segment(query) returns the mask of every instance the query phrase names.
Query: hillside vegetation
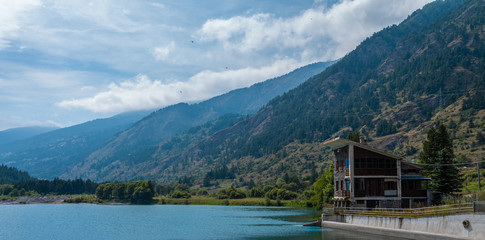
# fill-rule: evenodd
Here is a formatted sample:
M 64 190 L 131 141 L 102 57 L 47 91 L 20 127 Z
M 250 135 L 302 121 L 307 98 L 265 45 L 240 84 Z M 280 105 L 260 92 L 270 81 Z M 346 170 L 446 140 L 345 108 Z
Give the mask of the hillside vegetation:
M 100 181 L 128 181 L 147 179 L 162 183 L 177 183 L 194 185 L 216 193 L 218 188 L 233 189 L 264 184 L 278 186 L 289 191 L 291 183 L 301 186 L 310 186 L 329 164 L 330 154 L 320 143 L 335 136 L 345 136 L 352 131 L 360 131 L 370 145 L 382 150 L 392 152 L 409 160 L 417 158 L 428 129 L 443 123 L 449 130 L 458 161 L 465 162 L 482 160 L 485 155 L 485 2 L 473 0 L 446 0 L 433 2 L 412 14 L 400 24 L 387 27 L 364 40 L 356 49 L 320 73 L 303 82 L 298 70 L 282 77 L 287 84 L 297 79 L 303 83 L 290 91 L 286 90 L 254 105 L 254 95 L 234 92 L 194 105 L 182 104 L 162 109 L 141 120 L 128 129 L 110 138 L 100 147 L 88 152 L 74 164 L 63 168 L 62 178 L 88 178 Z M 264 95 L 267 91 L 261 85 L 249 90 L 257 95 Z M 41 167 L 41 161 L 35 161 L 36 167 Z
M 266 182 L 277 179 L 287 173 L 294 173 L 309 182 L 316 171 L 322 172 L 326 166 L 328 150 L 322 148 L 321 142 L 332 137 L 345 135 L 352 130 L 359 130 L 372 146 L 401 155 L 408 159 L 417 158 L 427 129 L 440 123 L 449 126 L 457 155 L 462 159 L 478 160 L 484 156 L 483 134 L 485 126 L 484 116 L 485 56 L 485 9 L 483 1 L 435 1 L 434 2 L 415 12 L 400 24 L 388 27 L 366 39 L 353 51 L 323 72 L 311 78 L 295 89 L 273 99 L 255 115 L 239 119 L 228 127 L 215 132 L 200 129 L 193 133 L 189 132 L 140 151 L 135 159 L 120 158 L 92 159 L 78 165 L 76 174 L 102 180 L 149 178 L 161 182 L 173 182 L 186 177 L 202 180 L 206 173 L 225 166 L 232 170 L 238 183 L 245 184 L 251 181 Z

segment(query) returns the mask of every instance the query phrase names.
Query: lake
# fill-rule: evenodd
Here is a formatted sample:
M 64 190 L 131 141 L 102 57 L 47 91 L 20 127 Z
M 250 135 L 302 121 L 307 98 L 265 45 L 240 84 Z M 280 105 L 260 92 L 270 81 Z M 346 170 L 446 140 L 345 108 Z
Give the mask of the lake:
M 115 239 L 119 240 L 130 239 L 277 239 L 387 239 L 383 237 L 314 227 L 302 227 L 303 222 L 311 222 L 316 212 L 310 209 L 266 207 L 205 206 L 189 205 L 102 205 L 80 204 L 40 204 L 36 205 L 0 205 L 0 239 Z

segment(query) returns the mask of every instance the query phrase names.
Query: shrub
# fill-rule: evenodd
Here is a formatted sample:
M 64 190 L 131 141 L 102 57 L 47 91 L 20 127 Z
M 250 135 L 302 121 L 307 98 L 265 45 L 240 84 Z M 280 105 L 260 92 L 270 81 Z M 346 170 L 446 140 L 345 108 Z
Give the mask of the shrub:
M 289 200 L 297 198 L 298 195 L 296 193 L 283 189 L 275 188 L 266 193 L 266 197 L 273 200 L 281 199 L 284 200 Z
M 169 197 L 174 198 L 190 198 L 191 196 L 191 194 L 189 192 L 180 190 L 178 189 L 176 189 L 170 193 L 169 196 Z
M 256 198 L 264 197 L 265 193 L 264 190 L 258 187 L 254 187 L 256 188 L 253 188 L 247 192 L 247 196 L 250 197 L 258 197 Z

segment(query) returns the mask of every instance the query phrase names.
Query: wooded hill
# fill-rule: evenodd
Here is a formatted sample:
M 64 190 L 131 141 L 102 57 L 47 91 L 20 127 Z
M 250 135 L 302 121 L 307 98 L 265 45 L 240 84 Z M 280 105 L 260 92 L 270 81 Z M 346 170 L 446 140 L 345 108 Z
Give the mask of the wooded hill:
M 273 78 L 246 88 L 237 89 L 205 101 L 193 104 L 182 103 L 167 107 L 154 112 L 150 111 L 140 111 L 120 114 L 110 118 L 95 120 L 70 127 L 60 129 L 17 141 L 13 141 L 10 133 L 19 131 L 7 130 L 0 133 L 8 138 L 4 144 L 0 143 L 0 162 L 27 171 L 33 176 L 45 179 L 52 179 L 62 175 L 69 180 L 73 177 L 70 173 L 77 164 L 87 160 L 106 161 L 106 164 L 97 164 L 100 166 L 123 160 L 139 154 L 139 152 L 186 131 L 191 127 L 195 127 L 218 118 L 226 114 L 253 115 L 270 100 L 276 96 L 280 95 L 297 86 L 312 76 L 321 72 L 334 62 L 324 63 L 320 62 L 304 66 L 279 77 Z M 96 167 L 90 170 L 95 171 Z
M 261 182 L 272 180 L 288 172 L 309 178 L 315 170 L 322 171 L 325 167 L 327 150 L 322 148 L 321 142 L 334 136 L 343 136 L 351 130 L 359 130 L 368 138 L 369 144 L 382 150 L 391 151 L 408 159 L 416 158 L 428 128 L 442 122 L 449 127 L 457 155 L 464 161 L 481 159 L 484 155 L 485 103 L 484 99 L 485 83 L 485 30 L 485 3 L 481 1 L 466 1 L 449 0 L 433 2 L 416 11 L 400 24 L 388 27 L 366 39 L 353 51 L 320 74 L 311 78 L 295 89 L 273 99 L 255 115 L 249 117 L 225 116 L 213 122 L 192 129 L 171 139 L 131 152 L 113 153 L 109 147 L 89 157 L 63 177 L 83 177 L 100 180 L 131 180 L 143 178 L 163 182 L 174 182 L 182 178 L 202 179 L 208 172 L 226 166 L 240 182 L 256 181 Z

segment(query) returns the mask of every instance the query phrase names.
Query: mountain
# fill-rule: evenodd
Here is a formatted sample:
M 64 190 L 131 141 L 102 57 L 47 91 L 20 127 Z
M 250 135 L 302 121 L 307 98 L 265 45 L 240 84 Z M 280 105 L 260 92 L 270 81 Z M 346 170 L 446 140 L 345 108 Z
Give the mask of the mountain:
M 58 129 L 57 127 L 48 127 L 35 126 L 31 127 L 27 127 L 13 128 L 2 131 L 0 131 L 0 145 L 17 141 L 25 139 L 44 133 Z
M 252 85 L 251 87 L 234 90 L 227 93 L 199 103 L 190 105 L 185 103 L 182 103 L 161 109 L 151 114 L 134 125 L 125 131 L 110 139 L 106 144 L 89 155 L 83 163 L 83 167 L 79 166 L 68 174 L 63 175 L 63 177 L 69 177 L 88 176 L 80 173 L 85 169 L 89 168 L 91 163 L 96 163 L 97 168 L 101 168 L 112 163 L 130 159 L 139 152 L 143 152 L 152 146 L 168 139 L 182 133 L 192 127 L 198 126 L 210 121 L 214 120 L 226 114 L 249 115 L 255 113 L 273 98 L 284 93 L 297 86 L 309 78 L 321 72 L 334 62 L 328 62 L 326 63 L 315 63 L 302 67 L 282 76 Z
M 192 127 L 200 125 L 229 113 L 245 115 L 255 113 L 271 99 L 297 86 L 310 77 L 321 72 L 334 62 L 327 63 L 314 63 L 295 70 L 285 75 L 256 84 L 248 88 L 238 89 L 197 104 L 190 105 L 183 103 L 167 107 L 151 113 L 146 111 L 121 114 L 108 119 L 100 119 L 71 127 L 58 130 L 6 145 L 0 145 L 0 162 L 28 171 L 32 176 L 51 179 L 56 177 L 75 178 L 68 174 L 75 165 L 88 159 L 105 159 L 105 161 L 115 162 L 119 158 L 128 157 L 134 154 L 140 149 L 144 149 L 185 131 Z
M 150 113 L 149 111 L 139 111 L 137 112 L 123 113 L 110 118 L 103 119 L 99 119 L 70 127 L 59 129 L 38 135 L 22 140 L 0 145 L 0 162 L 12 166 L 28 171 L 33 176 L 40 178 L 53 178 L 57 177 L 67 169 L 78 163 L 82 159 L 97 148 L 101 146 L 107 139 L 128 128 L 137 121 Z
M 388 27 L 366 39 L 353 51 L 321 73 L 311 78 L 296 88 L 273 99 L 255 115 L 240 119 L 229 127 L 216 131 L 199 128 L 155 145 L 138 151 L 129 157 L 104 158 L 91 156 L 74 168 L 73 175 L 105 180 L 149 178 L 162 182 L 173 182 L 185 176 L 201 179 L 206 173 L 222 166 L 230 168 L 240 180 L 268 181 L 290 171 L 307 177 L 312 170 L 326 167 L 324 159 L 328 151 L 322 148 L 321 142 L 329 138 L 344 134 L 351 130 L 359 130 L 367 137 L 370 145 L 411 158 L 417 155 L 427 128 L 441 122 L 450 127 L 457 155 L 474 160 L 482 158 L 485 152 L 483 146 L 483 131 L 485 124 L 484 88 L 485 84 L 485 5 L 484 1 L 470 1 L 447 0 L 433 2 L 416 11 L 400 24 Z M 113 154 L 106 150 L 104 156 Z

